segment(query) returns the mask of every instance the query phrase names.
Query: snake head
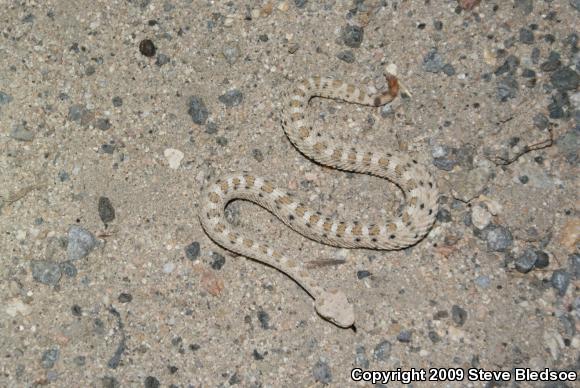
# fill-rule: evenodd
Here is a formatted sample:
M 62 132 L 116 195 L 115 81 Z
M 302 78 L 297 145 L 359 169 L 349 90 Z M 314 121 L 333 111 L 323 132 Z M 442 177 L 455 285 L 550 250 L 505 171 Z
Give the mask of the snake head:
M 354 308 L 348 301 L 345 294 L 336 289 L 332 289 L 325 292 L 318 297 L 315 302 L 315 308 L 318 314 L 323 318 L 342 328 L 348 328 L 354 325 Z

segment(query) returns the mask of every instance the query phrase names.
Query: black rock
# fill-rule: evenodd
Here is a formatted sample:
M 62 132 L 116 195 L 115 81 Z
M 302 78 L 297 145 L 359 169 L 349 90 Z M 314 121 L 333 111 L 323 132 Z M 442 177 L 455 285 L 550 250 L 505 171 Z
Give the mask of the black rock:
M 444 208 L 440 208 L 436 216 L 436 220 L 439 222 L 443 223 L 447 223 L 452 221 L 452 219 L 450 211 Z
M 520 29 L 519 34 L 519 39 L 521 43 L 528 44 L 533 44 L 534 40 L 534 36 L 533 31 L 527 28 L 524 27 Z
M 359 280 L 364 278 L 372 276 L 371 275 L 371 273 L 369 271 L 365 270 L 361 270 L 357 271 L 357 277 Z
M 156 52 L 156 48 L 153 42 L 149 39 L 145 39 L 140 42 L 139 47 L 141 54 L 147 57 L 152 57 L 154 56 Z
M 307 2 L 307 0 L 294 0 L 294 2 L 297 8 L 304 8 Z
M 112 98 L 112 102 L 114 107 L 121 107 L 123 105 L 123 101 L 121 97 L 117 96 L 116 96 Z
M 269 323 L 270 319 L 269 314 L 265 311 L 261 309 L 258 312 L 258 319 L 262 328 L 262 329 L 267 330 L 271 328 Z
M 160 387 L 160 383 L 158 379 L 156 377 L 150 376 L 145 377 L 144 386 L 146 388 L 158 388 Z
M 226 261 L 224 256 L 216 252 L 213 252 L 212 255 L 213 260 L 210 265 L 214 270 L 221 270 L 223 266 L 224 266 Z
M 403 343 L 407 343 L 411 342 L 412 336 L 412 332 L 411 332 L 407 330 L 403 330 L 397 335 L 397 339 L 398 341 Z
M 119 294 L 118 299 L 119 303 L 130 303 L 133 299 L 133 298 L 132 294 L 123 292 Z
M 549 264 L 549 255 L 545 252 L 540 250 L 536 250 L 535 253 L 537 257 L 537 259 L 535 265 L 536 268 L 546 268 Z

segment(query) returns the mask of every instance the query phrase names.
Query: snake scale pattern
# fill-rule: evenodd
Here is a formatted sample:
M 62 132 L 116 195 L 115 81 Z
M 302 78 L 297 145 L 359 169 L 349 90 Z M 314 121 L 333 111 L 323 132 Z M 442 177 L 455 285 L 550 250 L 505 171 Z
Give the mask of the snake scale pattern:
M 226 221 L 224 210 L 230 201 L 239 199 L 253 202 L 268 210 L 295 231 L 310 239 L 336 247 L 387 250 L 401 249 L 415 244 L 425 236 L 433 225 L 437 211 L 438 193 L 434 178 L 426 168 L 406 154 L 395 152 L 386 153 L 340 144 L 324 133 L 318 131 L 306 122 L 304 114 L 310 100 L 315 96 L 375 107 L 391 102 L 398 95 L 399 83 L 393 75 L 385 74 L 390 88 L 385 92 L 369 95 L 361 88 L 343 81 L 327 77 L 312 77 L 298 83 L 284 104 L 282 119 L 282 126 L 287 136 L 297 149 L 305 155 L 323 165 L 345 171 L 368 174 L 387 179 L 401 188 L 405 196 L 405 206 L 400 213 L 389 217 L 376 224 L 368 224 L 355 220 L 332 218 L 310 208 L 290 193 L 264 178 L 245 172 L 234 173 L 225 175 L 204 189 L 201 199 L 200 221 L 204 230 L 214 242 L 226 249 L 276 268 L 296 281 L 315 301 L 315 308 L 320 316 L 340 327 L 347 328 L 354 324 L 355 315 L 353 306 L 341 290 L 334 288 L 325 288 L 321 283 L 310 276 L 303 263 L 285 255 L 267 243 L 252 238 Z

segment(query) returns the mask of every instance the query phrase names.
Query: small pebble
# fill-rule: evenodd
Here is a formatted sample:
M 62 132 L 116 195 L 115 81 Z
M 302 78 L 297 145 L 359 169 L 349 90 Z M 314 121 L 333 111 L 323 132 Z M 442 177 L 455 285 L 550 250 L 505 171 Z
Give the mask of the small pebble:
M 115 219 L 115 211 L 113 205 L 108 197 L 99 197 L 98 202 L 98 213 L 101 220 L 105 225 L 111 222 Z
M 533 44 L 534 42 L 534 36 L 533 31 L 527 28 L 524 27 L 520 29 L 519 34 L 519 39 L 521 43 L 528 44 Z
M 361 46 L 364 36 L 364 30 L 361 26 L 349 25 L 342 29 L 342 39 L 344 44 L 349 47 L 353 48 L 357 48 Z
M 550 80 L 553 86 L 557 89 L 562 91 L 575 90 L 578 88 L 580 82 L 580 78 L 577 72 L 567 67 L 562 67 L 551 74 Z
M 71 313 L 75 316 L 79 317 L 82 316 L 82 308 L 78 305 L 76 304 L 71 307 Z
M 397 339 L 398 341 L 403 343 L 407 343 L 411 342 L 412 337 L 412 333 L 411 332 L 407 330 L 403 330 L 397 335 Z
M 59 262 L 60 269 L 62 273 L 71 278 L 76 276 L 78 272 L 76 266 L 70 261 L 65 261 L 60 263 Z
M 53 368 L 55 364 L 58 360 L 60 355 L 60 351 L 56 346 L 45 351 L 42 356 L 41 361 L 42 367 L 45 369 L 49 369 Z
M 86 363 L 86 357 L 81 355 L 82 356 L 75 356 L 73 359 L 73 363 L 78 366 L 81 367 L 85 365 Z
M 252 155 L 256 161 L 261 162 L 265 159 L 264 158 L 262 151 L 259 149 L 253 149 L 252 151 Z
M 570 283 L 570 274 L 564 270 L 560 269 L 556 270 L 552 273 L 551 279 L 551 283 L 552 287 L 558 291 L 558 296 L 564 296 L 567 290 Z
M 169 263 L 165 263 L 163 266 L 163 272 L 167 274 L 171 273 L 173 272 L 175 268 L 175 264 L 170 262 Z
M 357 278 L 360 280 L 371 276 L 371 272 L 370 272 L 366 270 L 361 270 L 357 271 Z
M 61 277 L 61 269 L 58 263 L 46 260 L 35 260 L 30 262 L 32 276 L 34 280 L 43 284 L 48 285 L 54 286 L 58 283 Z
M 547 60 L 540 65 L 541 70 L 546 72 L 550 72 L 554 71 L 560 67 L 561 66 L 560 55 L 559 53 L 552 51 L 549 55 Z
M 477 205 L 472 208 L 471 215 L 471 220 L 473 225 L 477 228 L 481 230 L 485 228 L 491 223 L 492 216 L 488 210 L 482 206 Z
M 199 125 L 203 125 L 206 121 L 209 116 L 209 112 L 206 107 L 201 98 L 195 96 L 191 96 L 188 103 L 189 107 L 188 109 L 188 113 L 191 117 L 193 122 Z
M 538 259 L 537 255 L 534 250 L 527 248 L 520 256 L 515 262 L 515 267 L 518 272 L 523 273 L 527 273 L 531 271 L 534 267 Z
M 9 95 L 1 91 L 0 92 L 0 105 L 6 105 L 12 101 L 13 100 L 12 96 Z
M 156 65 L 160 67 L 170 62 L 170 57 L 164 54 L 161 53 L 157 55 L 156 64 Z
M 185 252 L 186 256 L 189 260 L 193 261 L 197 260 L 200 254 L 200 244 L 196 241 L 193 242 L 185 247 Z
M 442 68 L 443 73 L 447 75 L 447 76 L 451 76 L 455 75 L 456 72 L 454 67 L 450 64 L 445 64 Z
M 520 182 L 520 183 L 524 184 L 528 183 L 529 179 L 530 178 L 526 175 L 523 175 L 518 178 Z
M 491 281 L 489 277 L 484 275 L 479 275 L 475 280 L 476 285 L 482 288 L 489 288 L 491 284 Z
M 93 250 L 97 243 L 97 241 L 92 233 L 81 227 L 76 225 L 74 225 L 69 228 L 68 233 L 67 258 L 72 261 L 81 259 L 85 257 Z
M 101 384 L 102 388 L 119 388 L 120 386 L 120 384 L 116 378 L 112 376 L 106 376 L 102 378 L 101 379 Z
M 572 276 L 577 279 L 580 279 L 580 254 L 576 253 L 572 254 L 568 257 L 568 263 L 569 271 Z
M 213 260 L 210 265 L 214 270 L 221 270 L 223 266 L 224 266 L 226 261 L 224 256 L 216 252 L 212 252 L 212 258 Z
M 458 326 L 463 326 L 467 319 L 467 311 L 461 307 L 457 305 L 453 305 L 451 311 L 451 316 L 454 323 Z
M 428 72 L 437 73 L 441 71 L 444 66 L 443 60 L 436 48 L 431 48 L 429 52 L 424 56 L 422 66 L 424 71 Z
M 288 46 L 288 52 L 291 54 L 293 54 L 297 52 L 300 47 L 299 44 L 295 43 L 290 43 Z
M 26 124 L 21 122 L 14 125 L 10 133 L 10 137 L 16 140 L 21 141 L 31 141 L 33 140 L 35 136 L 34 132 L 26 128 Z
M 228 107 L 233 107 L 239 105 L 243 100 L 243 94 L 240 90 L 236 89 L 233 89 L 218 97 L 219 101 Z
M 490 224 L 484 230 L 484 237 L 487 242 L 487 246 L 488 250 L 498 252 L 503 252 L 507 250 L 512 245 L 513 241 L 512 235 L 510 231 L 506 228 L 500 225 Z
M 269 320 L 270 322 L 270 318 L 268 313 L 262 309 L 261 308 L 258 312 L 258 319 L 262 328 L 262 329 L 267 330 L 271 328 L 270 325 Z
M 100 118 L 96 120 L 95 125 L 97 128 L 103 131 L 107 130 L 111 128 L 111 123 L 109 119 L 107 118 Z
M 150 376 L 145 377 L 144 386 L 146 388 L 158 388 L 160 387 L 160 383 L 158 379 L 156 377 Z
M 544 115 L 540 113 L 537 113 L 533 118 L 533 123 L 535 127 L 541 130 L 544 130 L 548 128 L 549 124 L 549 119 Z
M 373 353 L 373 356 L 375 360 L 382 361 L 386 361 L 390 356 L 392 345 L 388 340 L 384 340 L 375 346 Z
M 171 169 L 178 169 L 180 166 L 180 164 L 184 157 L 184 153 L 179 150 L 171 148 L 169 148 L 164 150 L 164 155 Z
M 307 0 L 294 0 L 294 4 L 295 4 L 297 8 L 304 8 L 307 2 Z
M 132 295 L 129 293 L 120 293 L 118 297 L 119 304 L 120 303 L 130 303 L 133 299 Z
M 519 85 L 517 81 L 513 76 L 508 75 L 499 81 L 497 85 L 497 89 L 496 96 L 500 102 L 505 102 L 509 99 L 516 98 Z
M 355 62 L 355 58 L 354 53 L 350 50 L 346 50 L 339 52 L 337 55 L 336 54 L 337 58 L 347 63 L 353 63 Z
M 359 344 L 356 348 L 355 362 L 354 360 L 354 362 L 355 366 L 360 367 L 364 369 L 368 369 L 370 363 L 367 357 L 366 356 L 366 351 L 364 346 L 360 345 Z
M 447 223 L 452 221 L 451 213 L 448 209 L 442 208 L 440 208 L 436 216 L 437 221 L 441 223 Z
M 545 252 L 540 250 L 536 250 L 535 253 L 537 257 L 537 259 L 535 265 L 536 268 L 544 268 L 548 267 L 549 263 L 549 255 Z
M 332 374 L 330 368 L 326 362 L 319 360 L 314 366 L 312 372 L 315 381 L 319 382 L 324 385 L 330 384 L 332 381 Z
M 153 42 L 149 39 L 144 39 L 146 40 L 142 40 L 139 44 L 139 49 L 142 55 L 146 56 L 147 57 L 152 57 L 154 56 L 156 52 L 156 48 Z
M 112 103 L 114 107 L 121 107 L 123 104 L 123 99 L 121 97 L 117 96 L 116 96 L 112 98 Z

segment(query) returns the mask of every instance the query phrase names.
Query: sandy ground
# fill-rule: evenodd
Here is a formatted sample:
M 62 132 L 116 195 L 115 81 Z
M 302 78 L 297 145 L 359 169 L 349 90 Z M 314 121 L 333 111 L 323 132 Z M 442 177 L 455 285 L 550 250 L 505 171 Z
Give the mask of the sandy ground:
M 469 368 L 511 371 L 515 368 L 580 370 L 580 339 L 578 169 L 580 103 L 578 37 L 579 1 L 485 1 L 469 10 L 469 1 L 230 1 L 174 0 L 0 1 L 0 386 L 197 387 L 352 386 L 351 369 L 462 368 L 464 379 L 439 383 L 452 386 L 499 386 L 466 378 Z M 318 73 L 381 89 L 383 69 L 394 64 L 407 92 L 387 108 L 369 108 L 322 100 L 312 100 L 309 116 L 316 126 L 335 133 L 336 140 L 410 152 L 435 173 L 441 192 L 441 209 L 431 233 L 416 246 L 400 251 L 341 250 L 312 242 L 290 231 L 267 212 L 250 203 L 233 203 L 228 209 L 229 221 L 274 244 L 291 256 L 310 262 L 310 272 L 326 286 L 340 286 L 357 308 L 356 331 L 337 328 L 316 315 L 309 297 L 288 277 L 268 267 L 224 251 L 209 240 L 197 221 L 200 189 L 223 172 L 245 169 L 287 186 L 318 209 L 332 214 L 372 219 L 396 209 L 404 198 L 394 185 L 375 178 L 342 173 L 313 164 L 291 146 L 278 121 L 284 94 L 298 80 Z M 571 386 L 575 383 L 511 382 L 502 386 Z

